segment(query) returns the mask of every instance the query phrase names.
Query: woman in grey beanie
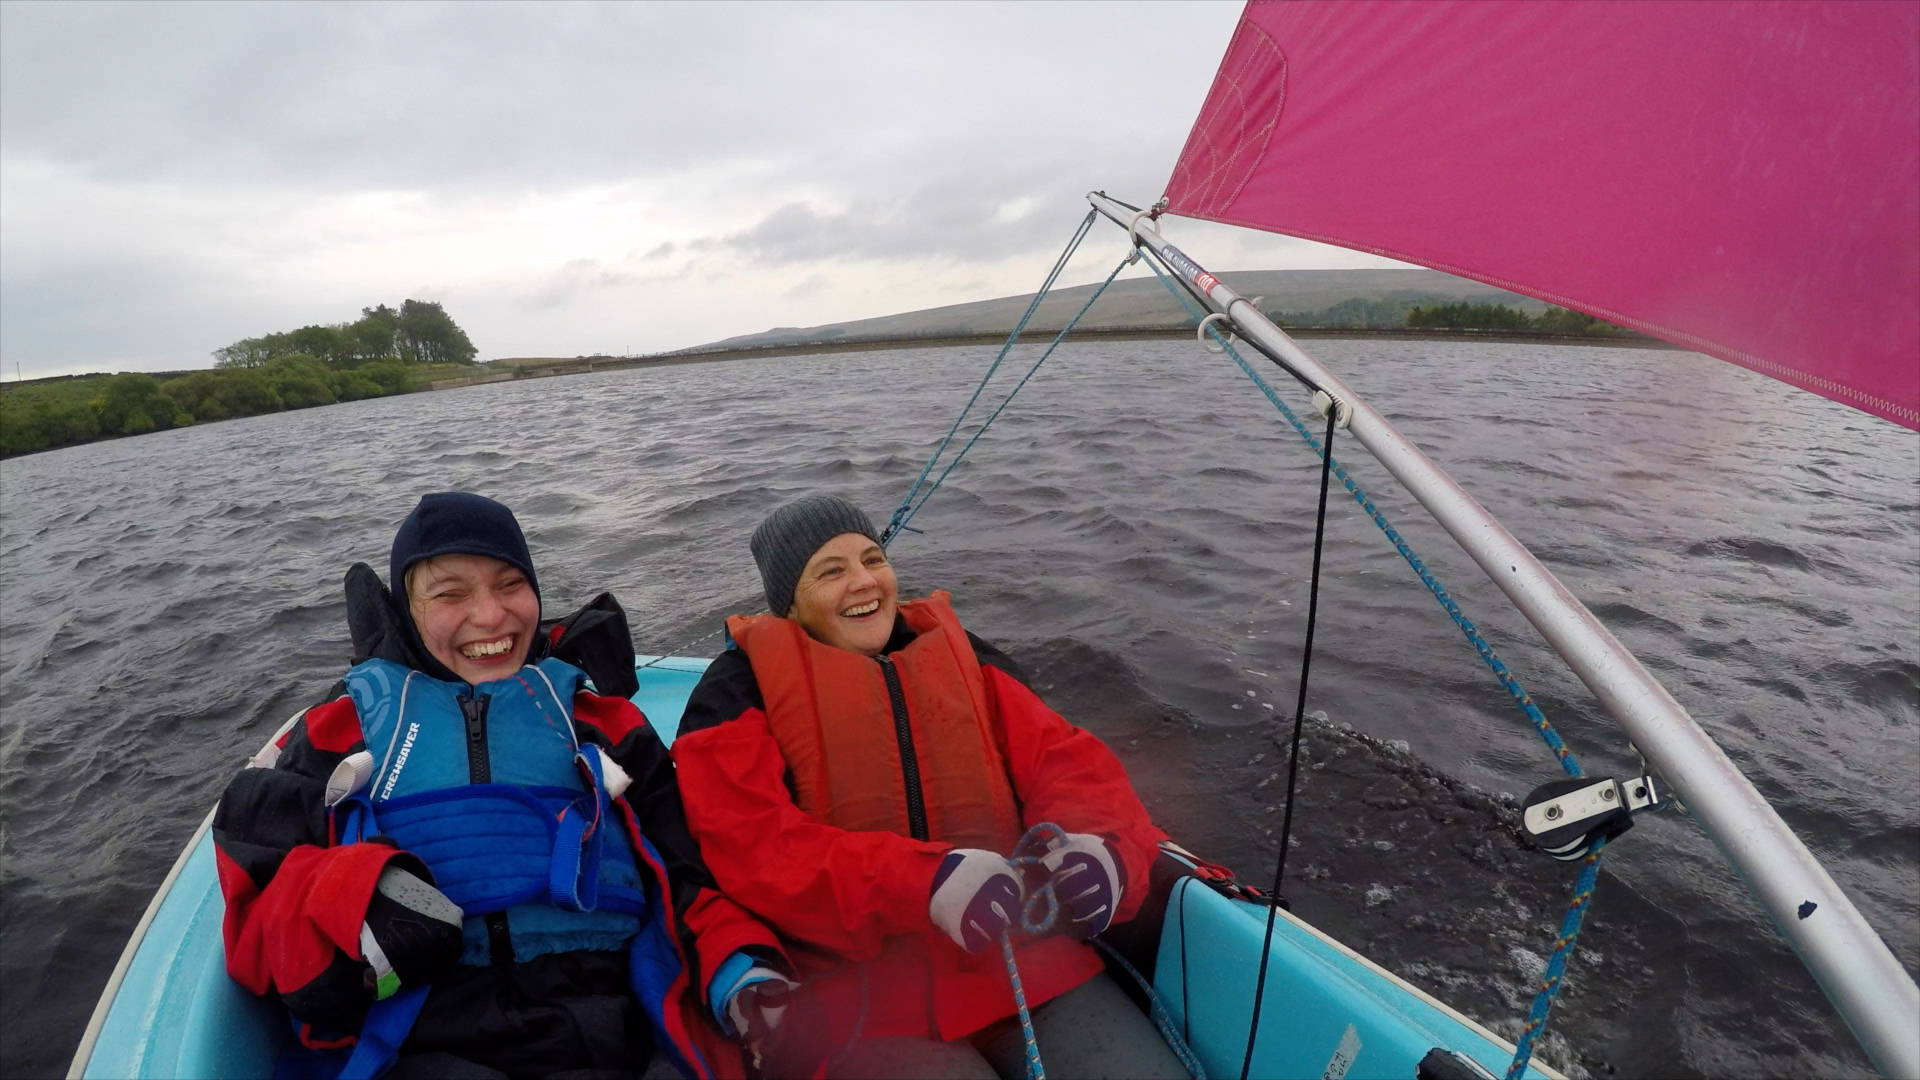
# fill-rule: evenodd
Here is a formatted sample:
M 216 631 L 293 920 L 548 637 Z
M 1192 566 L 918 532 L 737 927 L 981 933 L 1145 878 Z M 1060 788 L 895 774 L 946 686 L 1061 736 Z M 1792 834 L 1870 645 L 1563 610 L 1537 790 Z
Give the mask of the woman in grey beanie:
M 1138 911 L 1163 832 L 1153 824 L 1110 749 L 1042 704 L 1007 657 L 963 628 L 945 592 L 902 602 L 891 563 L 869 516 L 842 498 L 814 494 L 775 509 L 754 531 L 749 547 L 761 574 L 770 614 L 729 619 L 730 648 L 713 662 L 690 697 L 673 749 L 690 826 L 721 889 L 767 922 L 793 947 L 804 989 L 768 1047 L 764 1075 L 1023 1077 L 1024 1046 L 998 945 L 1011 932 L 1037 1035 L 1050 1066 L 1064 1075 L 1183 1077 L 1186 1073 L 1150 1023 L 1108 976 L 1087 939 Z M 1007 859 L 1028 829 L 1045 820 L 1063 829 L 1042 859 L 1061 905 L 1055 933 L 1022 938 L 1017 921 L 1028 883 Z

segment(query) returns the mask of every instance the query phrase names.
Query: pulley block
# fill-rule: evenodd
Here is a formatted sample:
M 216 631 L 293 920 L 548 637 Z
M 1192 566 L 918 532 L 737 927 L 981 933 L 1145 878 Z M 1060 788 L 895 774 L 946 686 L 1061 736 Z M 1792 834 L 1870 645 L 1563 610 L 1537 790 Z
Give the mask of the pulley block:
M 1660 794 L 1651 775 L 1622 782 L 1609 778 L 1579 778 L 1554 781 L 1535 788 L 1524 801 L 1522 819 L 1523 832 L 1531 843 L 1560 861 L 1574 861 L 1585 857 L 1597 842 L 1612 840 L 1630 829 L 1636 812 L 1660 809 Z

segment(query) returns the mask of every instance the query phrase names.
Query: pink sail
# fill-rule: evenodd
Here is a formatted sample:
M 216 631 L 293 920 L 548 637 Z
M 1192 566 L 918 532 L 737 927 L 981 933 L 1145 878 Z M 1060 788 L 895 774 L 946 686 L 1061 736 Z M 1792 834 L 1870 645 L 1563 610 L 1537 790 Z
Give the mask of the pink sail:
M 1313 239 L 1413 262 L 1514 290 L 1720 357 L 1906 426 L 1920 430 L 1920 2 L 1809 3 L 1697 2 L 1339 2 L 1249 3 L 1166 190 L 1173 213 Z

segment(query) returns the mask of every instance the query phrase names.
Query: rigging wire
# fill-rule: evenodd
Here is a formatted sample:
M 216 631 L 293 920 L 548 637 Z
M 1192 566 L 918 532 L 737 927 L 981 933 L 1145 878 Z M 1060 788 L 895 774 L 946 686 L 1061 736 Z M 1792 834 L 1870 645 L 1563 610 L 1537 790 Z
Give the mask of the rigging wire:
M 1013 343 L 1010 339 L 957 420 L 895 512 L 881 537 L 882 547 L 888 545 L 902 531 L 920 531 L 910 528 L 911 521 L 990 427 L 1115 280 L 1119 272 L 1135 260 L 1130 252 L 1113 269 L 1060 331 L 1013 388 L 986 419 L 933 482 L 920 494 L 918 502 L 914 501 L 915 494 L 940 458 L 966 414 L 970 411 Z M 1063 253 L 1062 260 L 1048 280 L 1049 285 L 1067 256 Z M 1029 313 L 1039 304 L 1037 299 L 1029 308 Z
M 1420 578 L 1535 728 L 1569 777 L 1584 778 L 1585 771 L 1526 690 L 1440 583 L 1370 498 L 1329 454 L 1325 456 L 1334 474 Z M 1517 1080 L 1524 1075 L 1537 1037 L 1544 1029 L 1553 1003 L 1564 984 L 1564 973 L 1595 890 L 1603 843 L 1595 845 L 1583 862 L 1565 917 L 1529 1011 L 1528 1025 L 1516 1045 L 1515 1055 L 1506 1074 L 1506 1080 Z M 1322 444 L 1271 386 L 1233 347 L 1231 339 L 1210 328 L 1209 332 L 1316 453 L 1322 452 Z M 1151 271 L 1196 320 L 1203 315 L 1158 264 L 1158 258 L 1149 248 L 1141 248 Z M 1281 363 L 1281 368 L 1300 380 L 1300 374 Z
M 1300 743 L 1311 660 L 1328 491 L 1334 475 L 1395 546 L 1535 727 L 1570 777 L 1584 777 L 1585 773 L 1531 697 L 1444 588 L 1332 454 L 1333 435 L 1337 426 L 1338 402 L 1330 403 L 1325 439 L 1317 439 L 1233 345 L 1232 337 L 1209 326 L 1206 331 L 1254 382 L 1323 461 L 1307 631 L 1289 765 L 1288 791 L 1273 892 L 1276 901 L 1280 895 L 1290 838 Z M 1160 266 L 1156 254 L 1144 246 L 1135 247 L 1115 268 L 929 486 L 927 480 L 1088 231 L 1097 211 L 1085 217 L 964 407 L 896 509 L 881 537 L 883 546 L 911 527 L 911 520 L 1126 266 L 1143 256 L 1156 277 L 1196 319 L 1202 314 Z M 1524 1075 L 1536 1036 L 1544 1029 L 1597 881 L 1601 843 L 1588 855 L 1536 997 L 1507 1078 L 1516 1080 Z M 1248 1076 L 1256 1041 L 1278 903 L 1269 908 L 1242 1079 Z M 1310 389 L 1321 389 L 1301 373 L 1275 358 L 1276 365 Z M 1037 1046 L 1027 1028 L 1030 1074 L 1039 1070 Z M 1002 942 L 1018 999 L 1018 977 L 1008 942 Z
M 1377 507 L 1369 493 L 1357 485 L 1337 458 L 1332 465 L 1332 473 L 1393 545 L 1435 597 L 1521 711 L 1529 719 L 1570 777 L 1585 777 L 1585 772 L 1527 691 L 1448 592 Z M 1236 362 L 1316 454 L 1321 450 L 1320 441 L 1255 368 L 1242 357 L 1229 340 L 1224 340 L 1228 356 Z M 1199 316 L 1149 254 L 1147 264 L 1196 320 Z
M 1332 446 L 1339 410 L 1335 405 L 1327 409 L 1327 425 L 1324 443 L 1309 592 L 1309 603 L 1289 761 L 1284 814 L 1272 892 L 1267 917 L 1241 1079 L 1248 1080 L 1259 1030 L 1269 958 L 1278 910 L 1282 902 L 1282 889 L 1294 813 L 1298 763 L 1313 651 L 1328 496 L 1331 476 Z
M 1090 209 L 1079 225 L 1011 332 L 974 392 L 897 508 L 881 536 L 881 544 L 883 548 L 906 526 L 913 500 L 991 380 L 1008 355 L 1097 218 L 1099 211 Z M 1074 323 L 1070 323 L 1061 333 L 1062 338 Z

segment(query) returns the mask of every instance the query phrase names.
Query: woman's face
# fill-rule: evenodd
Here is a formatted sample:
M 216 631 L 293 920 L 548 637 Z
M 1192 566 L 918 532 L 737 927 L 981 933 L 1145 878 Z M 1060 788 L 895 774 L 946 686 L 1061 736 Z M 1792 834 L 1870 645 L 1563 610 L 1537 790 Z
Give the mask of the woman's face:
M 539 599 L 524 573 L 507 563 L 481 555 L 445 555 L 418 563 L 407 572 L 405 585 L 410 610 L 423 643 L 433 657 L 465 682 L 479 684 L 507 677 L 524 665 L 539 626 Z
M 796 585 L 793 606 L 788 615 L 802 626 L 812 638 L 825 644 L 872 656 L 879 655 L 891 635 L 897 611 L 897 580 L 882 548 L 868 536 L 846 532 L 827 542 L 809 559 Z

